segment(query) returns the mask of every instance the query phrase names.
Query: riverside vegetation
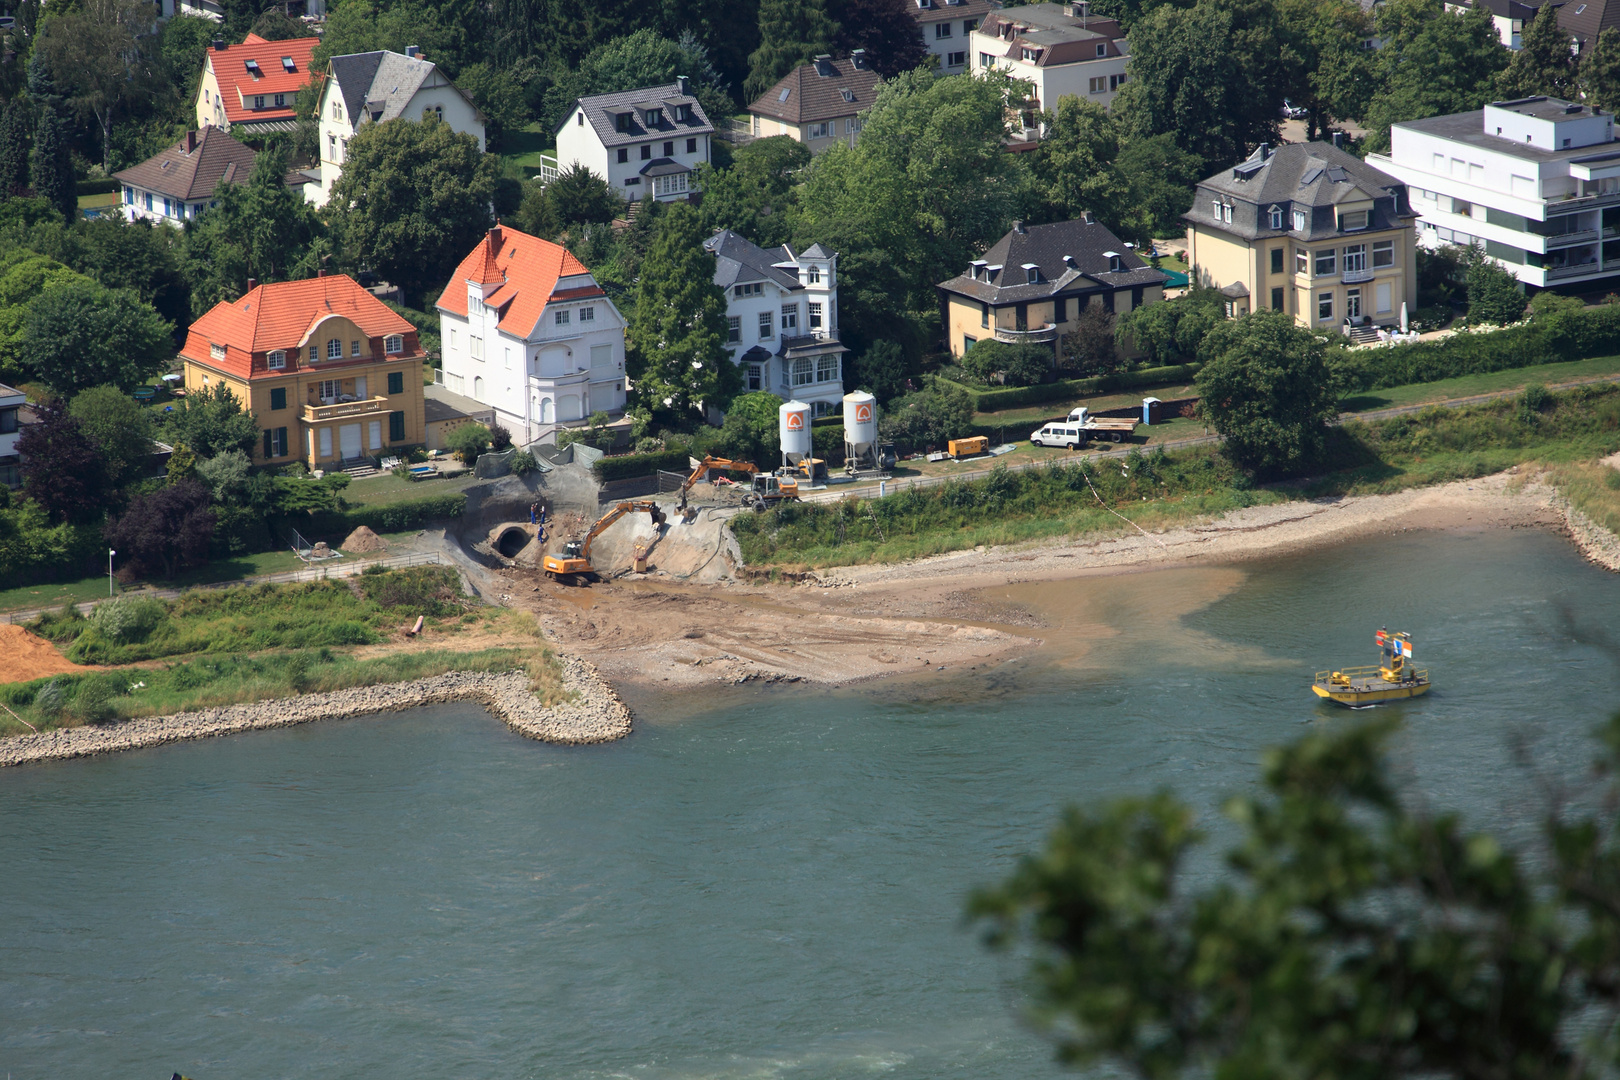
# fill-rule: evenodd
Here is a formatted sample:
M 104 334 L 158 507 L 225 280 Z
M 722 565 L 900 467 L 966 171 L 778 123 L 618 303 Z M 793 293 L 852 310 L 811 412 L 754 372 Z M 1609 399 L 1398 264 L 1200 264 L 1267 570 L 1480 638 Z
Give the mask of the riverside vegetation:
M 1116 510 L 1146 529 L 1163 528 L 1245 507 L 1307 497 L 1378 493 L 1483 476 L 1529 462 L 1545 464 L 1551 481 L 1568 487 L 1571 501 L 1603 510 L 1609 495 L 1620 495 L 1591 461 L 1620 449 L 1620 387 L 1596 384 L 1556 394 L 1534 385 L 1518 397 L 1459 409 L 1434 408 L 1379 421 L 1350 421 L 1329 431 L 1324 452 L 1308 479 L 1258 485 L 1215 447 L 1131 452 L 1123 461 L 1070 461 L 1018 472 L 1002 468 L 983 479 L 901 491 L 879 500 L 816 505 L 786 504 L 764 514 L 739 516 L 731 524 L 746 562 L 785 568 L 895 561 L 989 544 L 1009 544 L 1122 529 Z
M 17 735 L 29 725 L 41 730 L 420 679 L 451 672 L 528 672 L 530 690 L 547 706 L 567 698 L 555 656 L 542 643 L 532 615 L 479 605 L 461 595 L 457 574 L 444 566 L 402 569 L 369 571 L 352 579 L 286 586 L 266 585 L 187 593 L 171 601 L 128 596 L 99 606 L 87 619 L 68 606 L 40 618 L 29 628 L 62 646 L 69 660 L 109 667 L 0 686 L 0 699 L 15 716 L 0 714 L 0 730 Z M 423 638 L 404 644 L 400 631 L 419 614 L 426 616 Z M 470 649 L 453 644 L 477 636 Z

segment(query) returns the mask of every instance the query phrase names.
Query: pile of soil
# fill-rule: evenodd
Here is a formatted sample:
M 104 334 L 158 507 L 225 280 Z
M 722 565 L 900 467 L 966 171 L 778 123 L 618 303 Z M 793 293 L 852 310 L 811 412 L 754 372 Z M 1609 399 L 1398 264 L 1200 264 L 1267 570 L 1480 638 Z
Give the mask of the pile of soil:
M 73 673 L 87 669 L 66 660 L 53 644 L 17 625 L 0 624 L 0 683 L 22 682 L 50 675 Z
M 354 530 L 340 545 L 341 550 L 352 554 L 361 553 L 370 553 L 382 551 L 387 548 L 387 543 L 368 527 L 362 525 Z

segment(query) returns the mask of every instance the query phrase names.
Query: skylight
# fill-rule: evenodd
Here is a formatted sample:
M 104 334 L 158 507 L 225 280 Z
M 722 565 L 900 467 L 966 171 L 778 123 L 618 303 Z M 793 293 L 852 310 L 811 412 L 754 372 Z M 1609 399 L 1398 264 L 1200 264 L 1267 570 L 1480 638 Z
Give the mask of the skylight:
M 280 59 L 285 72 L 294 73 L 296 69 L 293 57 L 285 56 Z
M 779 102 L 786 102 L 790 96 L 791 90 L 790 88 L 783 88 L 779 94 Z

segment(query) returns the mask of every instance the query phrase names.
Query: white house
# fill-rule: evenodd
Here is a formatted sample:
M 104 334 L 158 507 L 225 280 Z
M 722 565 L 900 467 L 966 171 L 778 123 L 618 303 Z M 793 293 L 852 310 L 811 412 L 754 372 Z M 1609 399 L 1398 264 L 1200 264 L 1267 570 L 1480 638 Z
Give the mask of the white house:
M 413 45 L 404 54 L 382 51 L 331 57 L 320 103 L 320 165 L 304 172 L 311 182 L 305 185 L 305 199 L 317 205 L 324 205 L 342 172 L 347 143 L 364 125 L 400 118 L 419 120 L 431 115 L 447 123 L 454 131 L 474 135 L 482 152 L 485 148 L 485 119 L 469 99 L 434 64 L 422 58 Z
M 1024 119 L 1025 130 L 1034 130 L 1033 114 L 1056 106 L 1059 97 L 1072 96 L 1108 107 L 1127 78 L 1129 48 L 1124 32 L 1115 20 L 1091 16 L 1084 0 L 1067 3 L 1039 3 L 990 12 L 971 36 L 970 63 L 974 75 L 998 68 L 1031 85 L 1031 100 Z
M 604 179 L 629 202 L 649 197 L 665 202 L 688 198 L 693 189 L 692 175 L 698 165 L 710 161 L 710 140 L 715 130 L 690 90 L 687 78 L 681 75 L 674 84 L 578 98 L 555 132 L 559 171 L 580 165 Z
M 459 266 L 437 302 L 441 323 L 443 382 L 448 390 L 494 409 L 497 419 L 523 445 L 536 441 L 560 423 L 577 422 L 596 412 L 619 413 L 626 398 L 624 319 L 586 267 L 561 246 L 497 224 Z
M 1484 7 L 1491 13 L 1493 24 L 1503 45 L 1516 51 L 1522 47 L 1522 35 L 1526 26 L 1535 16 L 1543 0 L 1465 0 L 1446 0 L 1445 9 L 1453 13 L 1463 13 L 1477 6 Z M 1563 1 L 1555 0 L 1555 6 Z
M 220 128 L 210 126 L 187 132 L 184 138 L 145 161 L 115 174 L 121 185 L 121 209 L 128 220 L 163 221 L 177 228 L 215 202 L 216 193 L 221 184 L 246 184 L 256 158 L 255 152 Z
M 22 484 L 20 458 L 17 447 L 22 427 L 21 411 L 27 406 L 27 397 L 22 391 L 0 383 L 0 484 L 15 489 Z
M 952 74 L 967 72 L 970 62 L 971 35 L 988 13 L 1000 7 L 996 0 L 908 0 L 907 7 L 917 23 L 923 46 L 930 55 L 936 57 L 941 73 Z
M 1614 116 L 1586 106 L 1543 96 L 1488 104 L 1480 110 L 1394 124 L 1389 155 L 1368 155 L 1366 162 L 1406 183 L 1412 208 L 1422 218 L 1417 242 L 1427 247 L 1478 242 L 1524 284 L 1538 286 L 1573 284 L 1620 273 L 1620 142 L 1616 142 Z
M 840 410 L 843 394 L 842 354 L 847 351 L 838 340 L 837 255 L 816 244 L 798 254 L 787 246 L 764 250 L 734 232 L 722 229 L 703 244 L 716 258 L 714 282 L 727 292 L 728 342 L 732 360 L 743 368 L 745 390 L 767 390 L 781 397 L 812 403 L 816 417 Z

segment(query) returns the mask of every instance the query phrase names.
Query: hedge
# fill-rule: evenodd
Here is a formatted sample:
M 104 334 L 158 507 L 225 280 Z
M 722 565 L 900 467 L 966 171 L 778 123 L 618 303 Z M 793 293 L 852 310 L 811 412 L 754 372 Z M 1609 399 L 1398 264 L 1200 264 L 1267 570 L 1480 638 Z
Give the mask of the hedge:
M 121 190 L 121 182 L 115 177 L 108 177 L 104 178 L 94 178 L 77 181 L 76 187 L 78 196 L 87 196 L 114 193 Z
M 277 525 L 291 525 L 306 535 L 315 534 L 343 537 L 362 525 L 378 532 L 396 532 L 422 528 L 434 522 L 461 517 L 466 505 L 466 495 L 458 492 L 424 497 L 375 506 L 359 506 L 338 512 L 323 512 L 307 516 L 295 515 L 282 519 Z
M 1199 367 L 1196 363 L 1142 369 L 1095 377 L 1059 380 L 1034 386 L 981 390 L 942 378 L 938 381 L 967 392 L 973 400 L 976 412 L 993 412 L 1052 401 L 1072 399 L 1094 394 L 1191 381 Z
M 651 453 L 623 455 L 614 457 L 604 457 L 593 463 L 592 470 L 599 482 L 604 482 L 652 475 L 661 470 L 686 472 L 690 455 L 685 451 L 671 450 Z

